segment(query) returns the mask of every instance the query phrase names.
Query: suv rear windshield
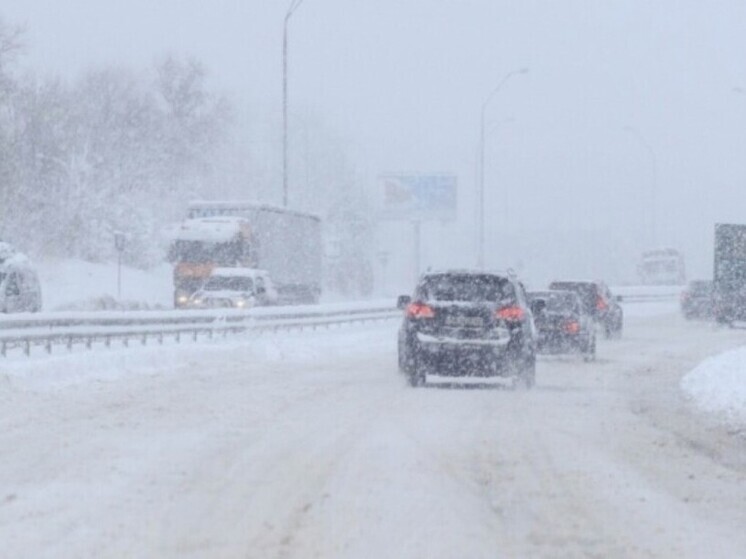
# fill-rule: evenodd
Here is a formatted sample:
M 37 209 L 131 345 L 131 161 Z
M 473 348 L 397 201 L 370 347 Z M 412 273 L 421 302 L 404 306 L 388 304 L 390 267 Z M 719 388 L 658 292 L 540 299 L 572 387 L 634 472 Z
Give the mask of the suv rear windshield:
M 529 294 L 529 298 L 533 301 L 539 299 L 545 301 L 547 312 L 580 312 L 578 297 L 575 293 L 561 292 L 537 292 Z
M 417 298 L 431 301 L 492 302 L 496 303 L 511 302 L 515 301 L 515 294 L 513 286 L 510 281 L 503 277 L 485 274 L 440 274 L 426 277 L 417 289 Z

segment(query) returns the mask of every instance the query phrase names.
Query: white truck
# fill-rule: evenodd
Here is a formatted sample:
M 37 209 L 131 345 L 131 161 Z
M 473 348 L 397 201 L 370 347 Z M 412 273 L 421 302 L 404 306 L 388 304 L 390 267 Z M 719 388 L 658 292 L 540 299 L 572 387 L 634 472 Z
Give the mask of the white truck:
M 268 272 L 277 290 L 280 304 L 317 303 L 321 294 L 322 272 L 322 253 L 321 220 L 315 215 L 263 204 L 247 202 L 226 202 L 198 201 L 189 204 L 188 217 L 177 230 L 169 251 L 170 260 L 174 263 L 174 299 L 176 308 L 186 306 L 190 296 L 202 286 L 215 268 L 238 267 L 262 269 Z

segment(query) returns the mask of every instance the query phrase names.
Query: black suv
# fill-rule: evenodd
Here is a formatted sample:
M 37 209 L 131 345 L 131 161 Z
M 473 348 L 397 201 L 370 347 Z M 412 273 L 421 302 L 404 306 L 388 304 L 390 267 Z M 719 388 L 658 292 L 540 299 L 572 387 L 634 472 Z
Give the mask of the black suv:
M 554 281 L 549 286 L 549 290 L 574 291 L 579 295 L 585 311 L 593 317 L 597 324 L 601 326 L 606 338 L 621 337 L 623 328 L 623 311 L 619 303 L 622 297 L 614 297 L 605 283 L 598 281 Z
M 429 273 L 420 278 L 413 297 L 399 296 L 398 306 L 406 312 L 398 338 L 399 368 L 407 377 L 412 386 L 425 384 L 427 374 L 450 377 L 501 377 L 512 380 L 514 386 L 532 387 L 535 381 L 536 351 L 536 330 L 523 286 L 512 275 L 469 271 L 449 271 L 438 273 Z

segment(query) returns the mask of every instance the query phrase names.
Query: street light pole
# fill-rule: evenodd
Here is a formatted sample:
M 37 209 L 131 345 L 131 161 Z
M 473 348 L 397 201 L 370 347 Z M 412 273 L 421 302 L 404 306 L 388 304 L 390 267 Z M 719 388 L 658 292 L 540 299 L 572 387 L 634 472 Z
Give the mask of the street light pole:
M 650 232 L 651 246 L 655 247 L 657 243 L 657 212 L 656 208 L 657 202 L 657 158 L 654 150 L 641 133 L 635 128 L 631 126 L 625 126 L 624 130 L 632 134 L 645 149 L 649 154 L 651 162 L 651 183 L 649 205 L 650 203 Z
M 484 187 L 485 165 L 485 121 L 486 109 L 490 102 L 501 89 L 506 82 L 514 75 L 525 74 L 529 71 L 526 67 L 508 72 L 499 83 L 490 93 L 482 104 L 480 116 L 480 138 L 479 143 L 480 147 L 479 166 L 479 206 L 478 223 L 479 229 L 477 268 L 484 269 L 484 250 L 485 238 L 484 205 L 485 191 Z
M 303 0 L 291 0 L 291 3 L 287 11 L 284 19 L 283 36 L 283 206 L 288 207 L 288 75 L 288 24 L 291 17 L 295 10 L 299 7 Z

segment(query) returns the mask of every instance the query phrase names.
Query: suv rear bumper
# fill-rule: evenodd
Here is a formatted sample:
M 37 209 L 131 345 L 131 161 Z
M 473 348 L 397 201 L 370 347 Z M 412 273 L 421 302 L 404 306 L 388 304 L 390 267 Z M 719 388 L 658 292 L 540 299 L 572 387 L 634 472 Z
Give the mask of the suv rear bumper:
M 509 340 L 496 342 L 492 340 L 469 340 L 470 344 L 458 339 L 458 343 L 452 343 L 445 339 L 441 339 L 436 342 L 415 342 L 410 347 L 410 351 L 414 356 L 419 365 L 424 368 L 427 373 L 440 376 L 455 377 L 476 376 L 481 377 L 510 377 L 516 375 L 519 367 L 510 366 L 517 361 L 507 347 Z

